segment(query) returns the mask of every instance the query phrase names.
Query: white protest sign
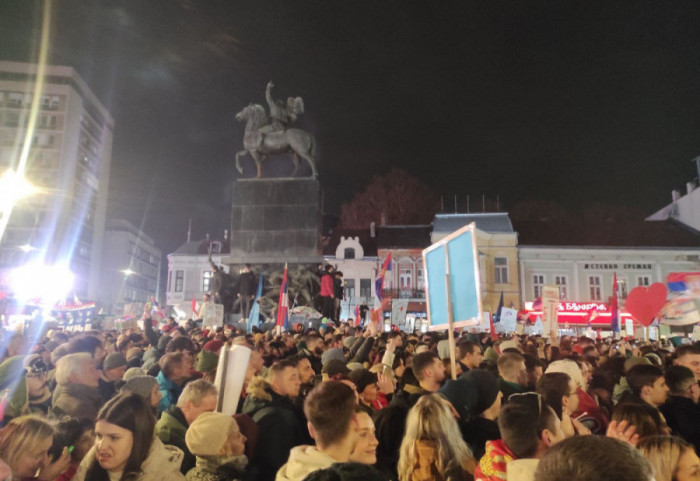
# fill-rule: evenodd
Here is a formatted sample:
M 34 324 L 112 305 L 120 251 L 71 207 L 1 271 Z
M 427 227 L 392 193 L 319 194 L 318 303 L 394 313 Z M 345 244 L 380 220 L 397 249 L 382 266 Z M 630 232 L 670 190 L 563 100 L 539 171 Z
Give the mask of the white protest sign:
M 224 312 L 224 308 L 223 304 L 216 304 L 212 302 L 206 302 L 202 304 L 202 308 L 203 312 L 199 311 L 202 316 L 202 323 L 203 327 L 217 327 L 223 325 Z
M 517 309 L 505 308 L 505 307 L 501 309 L 501 313 L 499 322 L 495 324 L 497 332 L 501 333 L 512 333 L 516 331 L 517 321 Z
M 214 384 L 218 389 L 217 411 L 229 415 L 235 414 L 243 387 L 246 372 L 251 353 L 250 349 L 244 346 L 239 345 L 235 345 L 230 348 L 225 346 L 221 349 L 217 368 L 217 372 Z
M 542 291 L 542 313 L 543 335 L 549 335 L 553 338 L 558 336 L 558 316 L 559 294 L 559 287 L 555 285 L 544 285 Z

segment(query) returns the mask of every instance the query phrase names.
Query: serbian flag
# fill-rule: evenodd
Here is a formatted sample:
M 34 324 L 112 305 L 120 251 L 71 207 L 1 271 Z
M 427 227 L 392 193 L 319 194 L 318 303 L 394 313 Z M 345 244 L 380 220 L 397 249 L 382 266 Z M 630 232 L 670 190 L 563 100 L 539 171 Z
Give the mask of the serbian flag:
M 166 317 L 164 310 L 160 307 L 159 303 L 156 300 L 154 296 L 151 296 L 151 300 L 153 305 L 152 312 L 152 314 L 161 319 L 164 320 Z
M 383 263 L 378 276 L 375 282 L 375 292 L 378 300 L 382 301 L 382 293 L 384 282 L 385 275 L 387 270 L 392 271 L 392 256 L 391 251 Z
M 285 266 L 280 292 L 280 295 L 278 304 L 277 321 L 276 325 L 282 327 L 284 331 L 288 331 L 288 306 L 289 304 L 288 295 L 287 263 Z
M 193 313 L 197 318 L 199 315 L 199 314 L 197 310 L 197 303 L 196 298 L 193 297 L 191 303 L 191 308 Z
M 493 317 L 490 312 L 489 314 L 490 326 L 490 335 L 492 340 L 494 341 L 498 340 L 498 335 L 495 330 Z
M 613 295 L 611 301 L 611 330 L 615 333 L 620 333 L 619 320 L 619 314 L 618 299 L 617 295 L 618 287 L 616 273 L 614 273 L 613 288 Z
M 360 312 L 359 306 L 356 306 L 355 309 L 355 326 L 360 326 L 362 321 L 361 317 Z

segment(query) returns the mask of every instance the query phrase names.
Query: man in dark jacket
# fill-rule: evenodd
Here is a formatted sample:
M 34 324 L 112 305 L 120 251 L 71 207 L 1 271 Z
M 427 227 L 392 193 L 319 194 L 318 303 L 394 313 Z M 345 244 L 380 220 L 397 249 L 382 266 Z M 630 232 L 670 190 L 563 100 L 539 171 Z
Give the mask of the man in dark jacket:
M 700 406 L 696 403 L 700 397 L 700 388 L 691 369 L 684 366 L 671 366 L 665 374 L 666 382 L 670 390 L 670 395 L 666 403 L 660 409 L 673 433 L 681 437 L 694 446 L 696 451 L 700 450 Z
M 173 405 L 163 412 L 155 427 L 155 434 L 164 444 L 175 446 L 182 450 L 184 455 L 180 470 L 184 475 L 196 464 L 196 457 L 191 453 L 186 444 L 185 439 L 186 432 L 190 425 L 202 413 L 215 411 L 217 402 L 217 391 L 214 385 L 204 380 L 198 380 L 187 384 L 177 401 L 177 405 Z
M 657 366 L 641 364 L 633 367 L 628 371 L 626 377 L 630 390 L 623 393 L 618 404 L 637 404 L 645 407 L 656 423 L 659 430 L 667 429 L 666 420 L 659 409 L 668 399 L 669 389 L 666 383 L 663 371 Z
M 259 445 L 251 461 L 253 465 L 259 469 L 259 481 L 273 481 L 279 468 L 286 463 L 292 448 L 304 444 L 306 438 L 304 434 L 306 429 L 299 420 L 292 401 L 298 394 L 301 385 L 296 365 L 292 361 L 282 360 L 272 365 L 266 378 L 256 377 L 250 383 L 247 390 L 248 395 L 243 406 L 243 413 L 248 415 L 257 423 L 259 433 L 268 433 L 269 437 L 264 447 Z
M 241 303 L 241 314 L 244 319 L 248 319 L 252 305 L 252 302 L 255 297 L 257 287 L 255 283 L 256 280 L 254 274 L 252 273 L 250 264 L 245 264 L 244 268 L 239 277 L 239 284 L 238 297 Z

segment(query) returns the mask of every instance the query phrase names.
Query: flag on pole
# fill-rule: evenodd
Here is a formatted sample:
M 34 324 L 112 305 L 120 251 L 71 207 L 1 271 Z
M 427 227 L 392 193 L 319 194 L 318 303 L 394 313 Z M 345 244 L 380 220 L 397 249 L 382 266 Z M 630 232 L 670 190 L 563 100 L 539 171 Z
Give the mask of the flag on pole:
M 258 286 L 255 298 L 252 305 L 249 317 L 247 324 L 247 332 L 248 334 L 252 333 L 252 328 L 255 326 L 259 327 L 259 304 L 258 302 L 262 295 L 263 276 L 262 273 L 259 276 Z
M 191 303 L 191 309 L 196 319 L 199 315 L 197 308 L 197 303 L 196 298 L 193 297 Z
M 164 309 L 161 308 L 159 304 L 156 300 L 154 296 L 151 296 L 152 308 L 152 314 L 161 319 L 164 320 L 166 317 Z
M 361 324 L 362 319 L 361 318 L 359 306 L 356 305 L 355 310 L 355 326 L 360 326 Z
M 384 282 L 385 275 L 387 270 L 392 271 L 392 256 L 391 251 L 383 263 L 378 276 L 375 282 L 375 292 L 378 300 L 382 301 L 382 293 Z
M 619 320 L 619 312 L 617 292 L 618 288 L 616 273 L 614 273 L 613 286 L 613 294 L 611 302 L 611 330 L 615 333 L 620 333 Z
M 502 290 L 499 303 L 496 313 L 494 317 L 493 322 L 496 323 L 500 322 L 501 318 L 501 314 L 504 304 L 504 294 Z
M 280 291 L 280 295 L 278 304 L 277 319 L 276 325 L 283 328 L 284 332 L 288 330 L 288 306 L 289 302 L 288 298 L 287 265 L 286 263 L 281 287 Z
M 490 335 L 492 340 L 494 341 L 498 340 L 498 335 L 495 330 L 493 317 L 491 313 L 489 313 L 490 329 Z

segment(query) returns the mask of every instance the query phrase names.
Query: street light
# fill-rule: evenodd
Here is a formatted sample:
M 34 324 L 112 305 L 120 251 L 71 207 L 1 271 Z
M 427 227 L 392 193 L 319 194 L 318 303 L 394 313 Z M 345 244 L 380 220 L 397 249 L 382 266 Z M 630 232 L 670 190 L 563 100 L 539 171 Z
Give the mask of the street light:
M 0 206 L 5 210 L 9 207 L 13 206 L 18 201 L 36 193 L 40 190 L 32 184 L 22 175 L 10 169 L 6 171 L 0 178 Z
M 21 250 L 26 253 L 27 253 L 37 249 L 29 244 L 24 244 L 24 245 L 17 247 Z
M 137 273 L 129 268 L 119 271 L 121 272 L 127 277 L 131 276 L 132 275 Z

